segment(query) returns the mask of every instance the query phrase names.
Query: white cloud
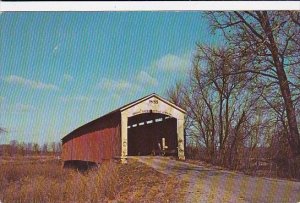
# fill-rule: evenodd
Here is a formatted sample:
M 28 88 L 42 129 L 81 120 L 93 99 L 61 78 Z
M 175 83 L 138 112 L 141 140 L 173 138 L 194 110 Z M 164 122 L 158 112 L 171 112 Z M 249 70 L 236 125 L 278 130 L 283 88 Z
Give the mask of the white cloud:
M 56 85 L 43 83 L 39 81 L 30 80 L 19 76 L 13 75 L 11 75 L 4 78 L 4 81 L 8 82 L 8 83 L 20 85 L 28 87 L 35 89 L 40 89 L 53 90 L 57 90 L 59 89 Z
M 56 53 L 58 51 L 60 44 L 57 44 L 53 49 L 53 53 Z
M 157 79 L 151 76 L 151 75 L 144 71 L 141 71 L 137 76 L 137 80 L 142 83 L 145 84 L 149 84 L 154 86 L 158 85 L 158 83 Z
M 36 109 L 32 106 L 27 104 L 18 103 L 17 105 L 16 103 L 15 110 L 17 112 L 26 112 L 35 110 Z
M 186 71 L 191 65 L 191 53 L 189 53 L 187 54 L 182 55 L 178 56 L 173 54 L 168 54 L 153 62 L 151 66 L 153 68 L 164 71 L 172 71 L 170 72 L 177 71 Z
M 34 111 L 37 109 L 34 106 L 26 104 L 20 103 L 16 103 L 18 104 L 6 104 L 2 105 L 2 111 L 6 112 L 7 113 L 25 113 L 30 111 Z
M 73 76 L 72 76 L 68 74 L 64 74 L 63 77 L 65 81 L 72 81 L 73 80 Z
M 114 91 L 116 90 L 119 91 L 130 90 L 138 89 L 138 86 L 127 81 L 123 80 L 118 80 L 118 81 L 110 79 L 104 78 L 99 82 L 101 83 L 98 83 L 98 87 L 103 88 L 101 89 L 106 89 Z
M 61 97 L 61 100 L 64 102 L 68 102 L 72 101 L 79 102 L 87 102 L 93 100 L 93 98 L 85 96 L 63 96 L 65 97 Z

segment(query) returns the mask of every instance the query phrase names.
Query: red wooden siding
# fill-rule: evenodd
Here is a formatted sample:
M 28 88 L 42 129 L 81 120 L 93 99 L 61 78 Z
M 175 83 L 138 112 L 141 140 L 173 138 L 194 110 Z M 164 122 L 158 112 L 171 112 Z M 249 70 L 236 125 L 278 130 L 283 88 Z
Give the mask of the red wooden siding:
M 121 148 L 120 121 L 119 114 L 115 115 L 111 115 L 103 119 L 98 119 L 87 124 L 74 131 L 67 136 L 66 135 L 65 141 L 63 138 L 63 146 L 62 157 L 64 161 L 78 160 L 83 161 L 87 161 L 99 163 L 103 160 L 112 158 L 116 156 L 120 156 L 121 152 Z

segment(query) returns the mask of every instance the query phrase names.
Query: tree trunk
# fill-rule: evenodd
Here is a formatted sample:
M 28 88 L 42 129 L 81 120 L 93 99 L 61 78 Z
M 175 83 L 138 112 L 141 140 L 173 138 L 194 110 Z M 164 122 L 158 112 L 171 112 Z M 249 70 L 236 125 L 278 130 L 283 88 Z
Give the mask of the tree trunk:
M 275 41 L 272 31 L 267 12 L 265 10 L 264 12 L 257 14 L 262 17 L 261 18 L 262 22 L 262 27 L 267 36 L 268 39 L 270 43 L 269 46 L 275 66 L 280 88 L 284 101 L 285 107 L 287 114 L 288 125 L 289 127 L 290 132 L 288 138 L 291 149 L 294 156 L 296 156 L 300 154 L 300 144 L 299 131 L 297 125 L 296 115 L 291 96 L 291 94 L 286 74 L 283 66 L 283 62 L 280 61 L 279 56 L 278 48 Z

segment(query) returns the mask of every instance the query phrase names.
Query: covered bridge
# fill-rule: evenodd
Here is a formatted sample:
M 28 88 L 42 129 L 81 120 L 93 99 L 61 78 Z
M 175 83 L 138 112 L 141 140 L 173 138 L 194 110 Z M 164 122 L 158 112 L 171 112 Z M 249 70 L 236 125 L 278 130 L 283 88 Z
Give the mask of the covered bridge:
M 150 155 L 161 151 L 178 156 L 179 159 L 185 159 L 184 149 L 185 145 L 184 130 L 184 123 L 185 111 L 172 103 L 153 93 L 117 109 L 78 128 L 62 138 L 62 158 L 65 162 L 80 161 L 100 163 L 104 160 L 115 158 L 119 158 L 125 161 L 127 156 Z

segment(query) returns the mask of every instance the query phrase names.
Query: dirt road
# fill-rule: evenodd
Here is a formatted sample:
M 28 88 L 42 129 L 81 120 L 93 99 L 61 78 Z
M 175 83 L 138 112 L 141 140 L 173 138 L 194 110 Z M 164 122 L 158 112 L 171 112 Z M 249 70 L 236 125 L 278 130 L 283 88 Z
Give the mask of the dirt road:
M 166 157 L 131 157 L 153 168 L 162 173 L 178 177 L 183 180 L 183 186 L 178 185 L 177 190 L 186 190 L 186 202 L 263 202 L 294 202 L 292 203 L 300 202 L 300 182 L 296 182 L 290 181 L 265 178 L 248 176 L 243 174 L 222 170 L 218 170 L 170 159 Z

